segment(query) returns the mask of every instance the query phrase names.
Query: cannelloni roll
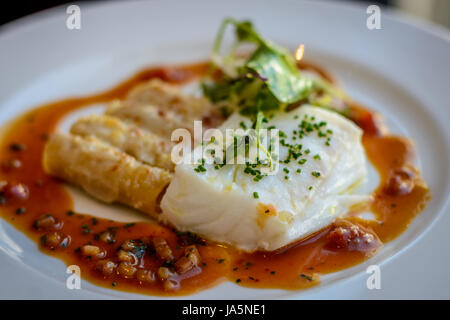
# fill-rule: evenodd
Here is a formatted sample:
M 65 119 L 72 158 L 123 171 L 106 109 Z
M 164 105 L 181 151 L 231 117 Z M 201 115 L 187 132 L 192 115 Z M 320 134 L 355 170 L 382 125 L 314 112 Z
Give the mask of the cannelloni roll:
M 120 101 L 115 101 L 109 105 L 105 113 L 105 114 L 119 118 L 129 123 L 131 123 L 141 128 L 148 130 L 165 138 L 170 139 L 172 133 L 175 129 L 182 128 L 186 128 L 190 129 L 193 128 L 193 121 L 184 118 L 182 115 L 169 110 L 162 110 L 153 105 L 145 105 L 130 107 L 127 104 Z
M 172 144 L 170 141 L 148 131 L 126 123 L 114 117 L 103 115 L 92 115 L 78 119 L 71 128 L 71 133 L 84 137 L 93 136 L 108 143 L 126 153 L 134 157 L 141 162 L 170 170 L 173 170 L 174 165 L 171 160 L 170 155 Z
M 209 100 L 204 97 L 199 97 L 186 94 L 180 90 L 179 86 L 167 83 L 159 79 L 153 79 L 145 83 L 137 86 L 129 93 L 125 102 L 130 106 L 154 105 L 163 110 L 175 112 L 181 114 L 186 118 L 193 119 L 201 119 L 206 115 L 213 112 L 213 107 Z
M 45 171 L 49 174 L 63 179 L 81 187 L 93 196 L 107 203 L 118 202 L 133 207 L 156 218 L 159 210 L 159 203 L 160 196 L 171 180 L 171 173 L 164 169 L 150 166 L 143 163 L 92 136 L 82 137 L 69 134 L 57 133 L 50 138 L 46 145 L 43 155 L 43 164 Z
M 203 127 L 217 127 L 223 120 L 223 118 L 215 107 L 205 98 L 187 94 L 182 92 L 178 86 L 166 83 L 158 79 L 154 79 L 143 84 L 139 85 L 130 92 L 125 100 L 121 101 L 117 100 L 111 103 L 107 109 L 106 114 L 114 116 L 160 135 L 169 139 L 173 130 L 180 128 L 185 128 L 192 131 L 194 120 L 203 120 Z

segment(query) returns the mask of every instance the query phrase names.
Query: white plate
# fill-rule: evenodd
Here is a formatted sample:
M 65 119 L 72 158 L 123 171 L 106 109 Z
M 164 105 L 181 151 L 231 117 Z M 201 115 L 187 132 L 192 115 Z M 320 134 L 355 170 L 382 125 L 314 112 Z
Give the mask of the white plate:
M 226 283 L 186 298 L 251 298 L 255 299 L 276 298 L 450 298 L 450 277 L 446 274 L 450 259 L 448 227 L 450 218 L 446 211 L 449 193 L 450 131 L 449 126 L 450 40 L 447 31 L 401 18 L 382 9 L 382 30 L 367 30 L 365 8 L 342 3 L 285 1 L 165 1 L 161 1 L 114 2 L 90 4 L 81 3 L 81 30 L 67 30 L 66 25 L 66 7 L 62 6 L 17 21 L 3 27 L 0 34 L 0 122 L 4 123 L 24 111 L 45 102 L 75 95 L 87 95 L 112 86 L 144 66 L 165 62 L 187 62 L 207 57 L 218 26 L 223 17 L 250 18 L 266 37 L 292 48 L 303 42 L 306 48 L 306 59 L 322 64 L 333 72 L 355 99 L 385 115 L 392 130 L 415 139 L 419 164 L 434 196 L 426 209 L 399 238 L 389 244 L 375 257 L 362 265 L 323 277 L 323 284 L 307 291 L 253 290 Z M 38 252 L 36 245 L 2 219 L 0 225 L 0 298 L 152 298 L 97 287 L 83 281 L 81 290 L 67 290 L 65 284 L 66 276 L 64 263 Z M 381 290 L 367 290 L 365 269 L 371 264 L 381 264 Z M 107 208 L 79 192 L 76 196 L 77 205 L 93 213 Z

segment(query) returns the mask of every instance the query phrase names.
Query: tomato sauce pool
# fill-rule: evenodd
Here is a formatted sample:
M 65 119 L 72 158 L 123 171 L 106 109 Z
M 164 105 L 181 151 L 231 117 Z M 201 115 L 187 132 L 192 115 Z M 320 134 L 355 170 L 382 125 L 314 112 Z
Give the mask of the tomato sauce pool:
M 297 289 L 307 288 L 320 283 L 320 275 L 337 271 L 359 264 L 374 255 L 385 243 L 394 239 L 405 230 L 413 218 L 423 210 L 430 197 L 429 191 L 413 164 L 414 158 L 414 147 L 408 139 L 387 135 L 377 121 L 374 113 L 354 103 L 349 104 L 349 117 L 364 130 L 363 142 L 367 156 L 381 176 L 379 187 L 373 192 L 370 208 L 377 220 L 363 220 L 356 215 L 358 211 L 301 241 L 273 252 L 245 253 L 222 244 L 206 241 L 188 233 L 180 233 L 166 226 L 148 222 L 122 223 L 73 211 L 73 201 L 63 182 L 46 174 L 43 170 L 41 161 L 43 149 L 47 139 L 56 128 L 60 120 L 72 111 L 99 103 L 107 103 L 114 99 L 123 99 L 132 87 L 155 77 L 173 83 L 183 84 L 200 77 L 208 68 L 207 62 L 189 65 L 151 68 L 143 70 L 112 89 L 93 96 L 66 99 L 35 108 L 12 122 L 2 131 L 0 149 L 0 216 L 37 243 L 41 251 L 62 260 L 66 265 L 80 265 L 82 278 L 98 285 L 116 290 L 156 295 L 185 295 L 214 286 L 228 279 L 242 286 L 264 288 Z M 156 237 L 164 238 L 171 248 L 175 257 L 183 256 L 186 246 L 195 246 L 199 252 L 202 262 L 190 271 L 176 278 L 176 285 L 168 287 L 154 275 L 163 264 L 170 270 L 172 266 L 161 262 L 146 242 Z M 101 248 L 103 257 L 114 257 L 123 242 L 132 239 L 144 244 L 137 267 L 148 272 L 137 277 L 133 274 L 100 272 L 98 260 L 82 253 L 83 246 L 90 245 Z M 49 214 L 57 231 L 50 232 L 36 224 L 36 220 Z M 332 79 L 325 71 L 313 65 L 303 63 L 298 67 L 315 71 L 328 79 Z M 51 245 L 56 235 L 61 245 Z M 105 234 L 114 235 L 113 239 L 103 240 Z

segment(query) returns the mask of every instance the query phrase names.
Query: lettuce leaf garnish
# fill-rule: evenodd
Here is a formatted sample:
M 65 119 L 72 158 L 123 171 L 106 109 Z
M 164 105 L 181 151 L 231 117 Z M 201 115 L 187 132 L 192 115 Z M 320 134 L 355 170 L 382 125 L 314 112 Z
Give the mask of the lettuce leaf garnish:
M 306 97 L 313 87 L 313 81 L 302 76 L 291 53 L 284 48 L 278 46 L 265 39 L 257 32 L 249 21 L 240 22 L 233 19 L 226 19 L 222 23 L 213 48 L 212 59 L 214 70 L 220 70 L 223 76 L 220 80 L 206 81 L 203 85 L 204 94 L 214 102 L 227 102 L 227 107 L 233 109 L 238 108 L 244 114 L 255 117 L 258 112 L 285 108 L 288 105 Z M 225 55 L 220 54 L 225 31 L 228 25 L 234 26 L 236 40 L 229 53 Z M 252 54 L 247 58 L 238 55 L 236 51 L 241 45 L 250 43 L 256 47 Z
M 234 137 L 235 141 L 224 150 L 226 160 L 241 156 L 246 156 L 250 147 L 255 147 L 262 152 L 262 160 L 257 157 L 256 166 L 246 166 L 245 170 L 255 175 L 257 169 L 256 181 L 261 179 L 269 173 L 274 172 L 278 162 L 270 147 L 266 149 L 262 144 L 261 131 L 269 120 L 265 116 L 269 111 L 282 110 L 290 110 L 304 103 L 308 103 L 323 108 L 333 109 L 333 100 L 345 101 L 348 97 L 326 80 L 317 78 L 302 74 L 298 67 L 297 62 L 288 50 L 275 44 L 261 36 L 254 28 L 251 22 L 231 19 L 225 19 L 221 25 L 213 47 L 211 58 L 211 70 L 202 85 L 204 95 L 223 110 L 226 116 L 235 110 L 253 119 L 252 131 L 242 135 Z M 228 26 L 233 26 L 235 40 L 229 51 L 221 54 L 225 32 Z M 252 46 L 252 51 L 247 50 L 247 54 L 243 55 L 241 49 L 248 45 Z M 238 155 L 239 150 L 245 154 Z
M 212 63 L 211 76 L 205 80 L 202 86 L 204 94 L 213 102 L 219 105 L 226 115 L 238 109 L 241 114 L 249 116 L 255 120 L 259 111 L 265 113 L 271 110 L 283 110 L 287 107 L 302 101 L 307 103 L 339 112 L 343 111 L 335 108 L 333 101 L 346 101 L 350 100 L 347 95 L 324 79 L 315 78 L 304 76 L 298 68 L 295 59 L 287 49 L 277 45 L 264 38 L 256 31 L 251 22 L 247 21 L 239 21 L 232 19 L 225 19 L 222 23 L 215 41 L 211 58 Z M 235 42 L 227 53 L 221 54 L 224 35 L 228 26 L 234 27 Z M 239 51 L 242 47 L 249 44 L 254 47 L 249 55 L 242 55 Z M 215 71 L 219 71 L 219 77 Z
M 293 103 L 305 97 L 309 93 L 312 88 L 312 80 L 301 77 L 300 72 L 296 66 L 295 61 L 291 61 L 291 56 L 265 46 L 262 46 L 257 49 L 247 62 L 245 66 L 246 68 L 255 72 L 262 78 L 264 79 L 271 93 L 276 97 L 279 102 L 287 104 L 289 103 Z

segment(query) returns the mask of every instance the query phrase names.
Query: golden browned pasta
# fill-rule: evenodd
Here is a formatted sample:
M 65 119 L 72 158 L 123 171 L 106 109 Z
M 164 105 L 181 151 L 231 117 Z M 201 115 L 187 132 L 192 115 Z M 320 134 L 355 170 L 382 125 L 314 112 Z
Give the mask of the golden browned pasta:
M 139 85 L 132 90 L 124 101 L 115 100 L 106 110 L 106 114 L 117 117 L 132 123 L 140 127 L 161 135 L 166 138 L 170 138 L 171 133 L 178 128 L 185 128 L 193 131 L 193 120 L 203 120 L 203 127 L 217 127 L 223 120 L 217 109 L 205 98 L 183 93 L 178 86 L 164 82 L 158 79 L 153 79 L 146 83 Z
M 93 137 L 83 137 L 59 133 L 52 136 L 47 143 L 43 155 L 43 164 L 45 171 L 49 174 L 63 179 L 81 187 L 93 196 L 108 203 L 119 202 L 135 208 L 157 218 L 159 197 L 171 180 L 171 174 L 167 170 L 146 165 L 130 156 Z
M 134 157 L 138 160 L 147 164 L 171 170 L 174 168 L 170 155 L 172 144 L 170 141 L 148 131 L 126 123 L 114 117 L 106 115 L 90 115 L 77 120 L 71 129 L 71 133 L 85 137 L 94 136 L 108 143 L 126 153 Z
M 172 111 L 181 114 L 186 118 L 191 119 L 201 119 L 206 115 L 213 111 L 213 107 L 209 101 L 209 100 L 204 97 L 198 97 L 186 94 L 181 91 L 179 86 L 168 83 L 158 79 L 153 79 L 145 83 L 137 86 L 128 94 L 126 101 L 129 106 L 153 105 L 158 107 L 163 110 Z
M 128 104 L 121 101 L 114 101 L 106 110 L 105 114 L 119 118 L 140 127 L 159 135 L 167 139 L 170 139 L 172 133 L 175 129 L 182 128 L 193 128 L 193 121 L 185 119 L 181 114 L 168 110 L 162 110 L 153 105 L 144 105 L 129 107 Z

